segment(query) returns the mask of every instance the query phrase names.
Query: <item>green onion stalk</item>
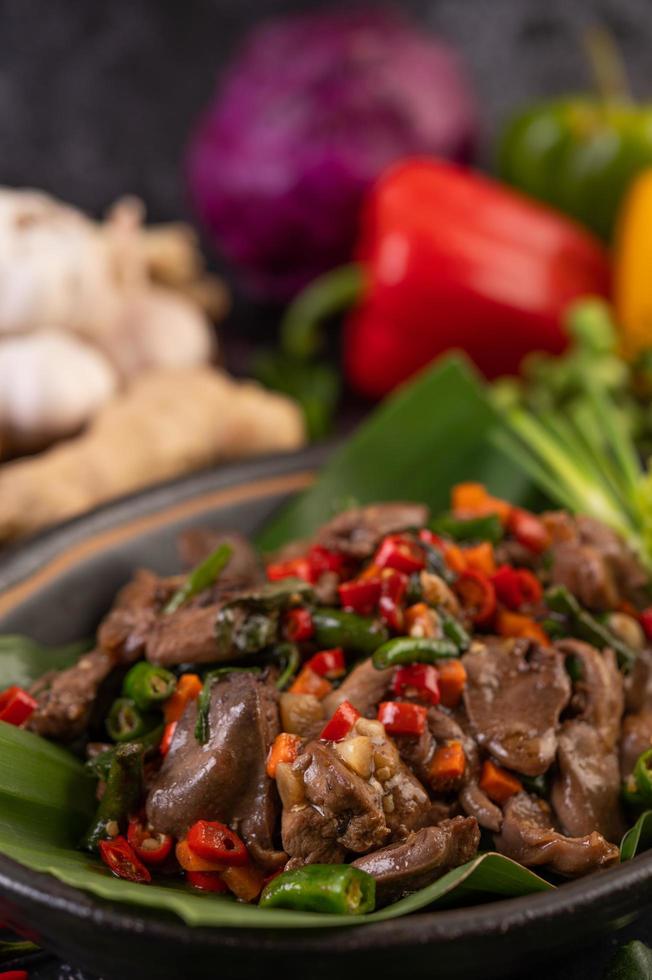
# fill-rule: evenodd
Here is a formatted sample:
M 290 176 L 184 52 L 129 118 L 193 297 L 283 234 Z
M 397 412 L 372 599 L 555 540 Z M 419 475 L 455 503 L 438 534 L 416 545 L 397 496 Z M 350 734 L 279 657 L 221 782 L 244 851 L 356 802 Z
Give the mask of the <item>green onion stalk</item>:
M 601 300 L 589 299 L 573 304 L 568 313 L 568 330 L 581 347 L 560 360 L 568 375 L 572 367 L 573 398 L 565 404 L 542 406 L 538 411 L 521 398 L 504 399 L 506 387 L 497 386 L 493 394 L 494 404 L 505 424 L 495 429 L 492 436 L 495 445 L 515 462 L 550 498 L 569 510 L 596 518 L 622 535 L 648 568 L 652 571 L 652 475 L 647 464 L 640 459 L 626 414 L 616 399 L 616 393 L 592 369 L 591 354 L 580 349 L 592 335 L 615 329 L 611 323 L 609 309 Z M 545 388 L 545 379 L 541 376 L 540 382 Z

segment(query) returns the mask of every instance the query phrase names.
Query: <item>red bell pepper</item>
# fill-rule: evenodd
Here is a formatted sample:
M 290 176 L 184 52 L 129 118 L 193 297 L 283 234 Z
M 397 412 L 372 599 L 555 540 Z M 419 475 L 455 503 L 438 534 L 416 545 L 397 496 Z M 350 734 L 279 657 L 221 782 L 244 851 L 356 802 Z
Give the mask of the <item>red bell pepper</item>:
M 320 739 L 330 741 L 340 741 L 346 737 L 351 731 L 357 721 L 361 716 L 355 707 L 346 699 L 339 706 L 320 734 Z
M 398 668 L 394 676 L 392 684 L 392 692 L 398 696 L 412 696 L 419 697 L 434 705 L 440 704 L 440 695 L 437 670 L 433 665 L 425 664 L 412 664 Z
M 147 883 L 151 881 L 151 873 L 140 860 L 127 840 L 122 835 L 109 840 L 100 840 L 99 845 L 100 857 L 110 869 L 114 875 L 123 879 L 140 883 Z
M 129 821 L 127 837 L 128 842 L 136 854 L 147 865 L 158 865 L 163 863 L 171 853 L 174 841 L 171 835 L 158 832 L 149 827 L 146 822 L 137 817 Z
M 467 168 L 437 159 L 409 158 L 389 168 L 371 190 L 363 208 L 354 263 L 348 268 L 348 288 L 341 268 L 311 287 L 309 323 L 301 295 L 290 309 L 283 334 L 286 351 L 301 354 L 319 347 L 313 338 L 315 322 L 338 306 L 357 303 L 345 326 L 343 349 L 346 375 L 353 388 L 370 397 L 381 397 L 448 349 L 463 349 L 488 378 L 517 372 L 524 356 L 535 349 L 560 354 L 568 343 L 561 316 L 571 300 L 584 295 L 608 295 L 610 283 L 608 255 L 596 237 L 565 216 Z
M 284 632 L 285 636 L 289 641 L 299 643 L 308 640 L 313 636 L 314 628 L 311 613 L 306 607 L 297 607 L 289 610 L 285 615 L 284 622 Z
M 517 372 L 524 356 L 534 349 L 560 353 L 568 343 L 561 317 L 570 300 L 585 294 L 607 295 L 609 284 L 608 257 L 597 239 L 564 216 L 542 206 L 473 171 L 442 161 L 412 158 L 390 169 L 371 191 L 364 211 L 357 253 L 366 281 L 363 299 L 347 324 L 344 346 L 346 371 L 352 385 L 367 396 L 381 397 L 442 352 L 461 347 L 488 378 Z
M 342 648 L 339 647 L 328 650 L 320 651 L 314 655 L 307 661 L 306 665 L 315 672 L 318 676 L 332 679 L 342 676 L 346 671 L 346 661 Z
M 417 736 L 423 734 L 426 725 L 427 709 L 423 706 L 407 702 L 392 701 L 394 702 L 381 702 L 378 707 L 377 720 L 383 724 L 387 732 L 392 735 L 400 735 Z
M 27 720 L 37 707 L 37 703 L 35 699 L 20 687 L 13 686 L 0 693 L 0 720 L 18 727 Z
M 249 857 L 245 843 L 226 825 L 217 821 L 211 821 L 199 820 L 190 827 L 187 837 L 188 846 L 193 853 L 204 860 L 218 862 L 227 866 L 241 866 L 248 863 Z

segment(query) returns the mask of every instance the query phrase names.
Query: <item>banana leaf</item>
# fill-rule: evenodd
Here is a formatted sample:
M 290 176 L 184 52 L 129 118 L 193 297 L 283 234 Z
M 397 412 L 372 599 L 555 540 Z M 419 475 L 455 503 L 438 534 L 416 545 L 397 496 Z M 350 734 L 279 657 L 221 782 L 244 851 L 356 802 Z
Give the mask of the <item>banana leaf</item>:
M 79 657 L 90 645 L 86 640 L 62 647 L 46 647 L 22 635 L 2 635 L 0 639 L 0 690 L 13 685 L 27 688 L 36 680 L 48 671 L 63 669 L 74 664 Z
M 334 506 L 343 499 L 366 503 L 395 499 L 425 502 L 436 513 L 448 508 L 450 487 L 461 480 L 475 480 L 486 483 L 493 493 L 525 506 L 532 505 L 536 499 L 531 483 L 525 473 L 490 443 L 489 434 L 499 420 L 482 385 L 466 362 L 454 355 L 438 362 L 383 403 L 358 429 L 323 469 L 316 484 L 280 511 L 257 537 L 262 550 L 271 551 L 290 540 L 307 536 L 332 515 Z
M 0 723 L 0 852 L 35 870 L 49 873 L 67 884 L 86 890 L 103 899 L 173 912 L 190 925 L 260 928 L 287 928 L 353 926 L 366 922 L 382 921 L 422 909 L 444 904 L 448 907 L 474 898 L 511 897 L 546 891 L 552 887 L 548 882 L 501 855 L 490 853 L 481 855 L 418 892 L 388 907 L 363 917 L 331 916 L 244 905 L 225 898 L 192 892 L 180 881 L 141 885 L 117 879 L 97 860 L 74 849 L 94 811 L 94 781 L 88 777 L 83 765 L 66 751 L 24 730 Z
M 640 852 L 649 848 L 652 844 L 652 810 L 647 810 L 640 815 L 633 827 L 628 830 L 623 837 L 620 846 L 620 858 L 622 862 L 633 859 Z

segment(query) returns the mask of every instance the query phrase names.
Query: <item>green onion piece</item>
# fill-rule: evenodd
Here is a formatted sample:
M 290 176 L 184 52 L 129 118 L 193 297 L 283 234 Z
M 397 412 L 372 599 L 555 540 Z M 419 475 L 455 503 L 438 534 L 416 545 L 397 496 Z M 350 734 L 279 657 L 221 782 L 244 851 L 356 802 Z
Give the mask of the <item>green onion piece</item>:
M 232 547 L 226 543 L 222 544 L 191 572 L 190 572 L 182 586 L 175 592 L 164 608 L 164 614 L 173 613 L 189 600 L 214 584 L 216 580 L 228 563 L 233 553 Z
M 439 660 L 459 657 L 459 650 L 456 644 L 447 639 L 398 637 L 388 641 L 376 650 L 372 657 L 373 666 L 379 670 L 390 667 L 413 663 L 435 663 Z
M 347 915 L 362 915 L 374 910 L 376 881 L 369 873 L 345 864 L 335 865 L 323 865 L 313 864 L 280 874 L 267 884 L 260 897 L 259 906 L 269 908 L 280 908 L 323 913 Z
M 285 643 L 280 645 L 275 649 L 274 654 L 281 659 L 282 665 L 282 669 L 276 682 L 276 686 L 278 690 L 284 690 L 297 672 L 301 661 L 299 650 L 295 643 Z
M 637 652 L 616 635 L 604 624 L 600 622 L 592 615 L 582 608 L 577 600 L 565 586 L 555 586 L 548 589 L 545 594 L 546 603 L 553 612 L 564 615 L 567 619 L 568 633 L 573 636 L 601 649 L 609 647 L 616 653 L 620 666 L 626 670 L 630 669 L 637 657 Z
M 210 712 L 211 694 L 213 684 L 229 674 L 245 672 L 257 674 L 261 672 L 261 668 L 256 666 L 250 667 L 228 667 L 218 668 L 209 672 L 205 675 L 202 689 L 197 700 L 197 716 L 195 728 L 195 738 L 201 744 L 205 744 L 210 735 L 209 712 Z

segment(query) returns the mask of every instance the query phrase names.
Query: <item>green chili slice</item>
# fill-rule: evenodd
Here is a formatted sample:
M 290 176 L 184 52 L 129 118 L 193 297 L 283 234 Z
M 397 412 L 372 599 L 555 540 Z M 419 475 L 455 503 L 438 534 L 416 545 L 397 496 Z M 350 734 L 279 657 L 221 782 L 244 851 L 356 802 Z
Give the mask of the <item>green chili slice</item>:
M 374 910 L 376 882 L 370 874 L 349 865 L 319 865 L 313 864 L 282 873 L 268 883 L 261 895 L 259 905 L 268 908 L 281 908 L 330 914 L 361 915 Z
M 471 638 L 468 632 L 458 620 L 444 610 L 438 610 L 438 615 L 440 619 L 444 635 L 455 644 L 459 652 L 463 652 L 467 650 L 471 643 Z
M 499 543 L 504 535 L 503 527 L 496 514 L 467 519 L 457 519 L 450 512 L 441 515 L 433 520 L 430 526 L 434 533 L 447 536 L 458 541 L 488 541 L 494 544 Z
M 633 773 L 639 798 L 645 806 L 652 806 L 652 748 L 643 752 L 639 757 L 636 762 Z
M 106 730 L 114 742 L 129 742 L 139 739 L 156 727 L 159 719 L 156 715 L 141 711 L 131 698 L 121 697 L 114 701 L 106 721 Z
M 190 572 L 182 586 L 175 592 L 166 605 L 163 610 L 165 614 L 173 613 L 189 600 L 214 584 L 216 580 L 228 563 L 234 551 L 230 545 L 223 543 L 217 548 L 201 563 Z
M 140 661 L 131 668 L 125 677 L 123 684 L 123 694 L 134 702 L 139 709 L 146 710 L 168 699 L 174 691 L 176 684 L 176 677 L 172 672 L 144 661 Z
M 380 621 L 341 610 L 326 608 L 317 608 L 313 613 L 314 641 L 319 649 L 327 649 L 341 646 L 344 650 L 370 655 L 380 646 L 388 640 L 389 634 L 386 628 Z
M 375 651 L 372 657 L 372 661 L 375 668 L 380 670 L 390 667 L 413 663 L 434 663 L 439 660 L 459 657 L 459 649 L 450 639 L 399 637 L 387 641 Z
M 86 767 L 94 776 L 107 781 L 112 761 L 120 747 L 126 745 L 134 745 L 142 748 L 145 758 L 158 748 L 164 733 L 164 726 L 161 724 L 140 738 L 129 742 L 124 742 L 119 745 L 107 748 L 85 763 Z
M 136 812 L 140 804 L 143 786 L 143 762 L 144 750 L 142 746 L 135 744 L 125 744 L 118 747 L 112 759 L 105 790 L 93 821 L 80 845 L 82 849 L 96 851 L 99 841 L 106 837 L 115 836 L 126 829 L 126 823 L 130 814 Z

